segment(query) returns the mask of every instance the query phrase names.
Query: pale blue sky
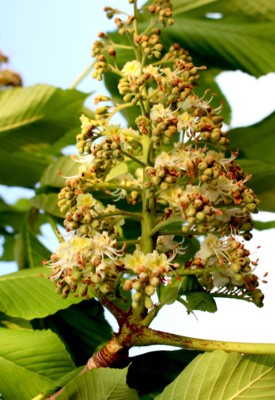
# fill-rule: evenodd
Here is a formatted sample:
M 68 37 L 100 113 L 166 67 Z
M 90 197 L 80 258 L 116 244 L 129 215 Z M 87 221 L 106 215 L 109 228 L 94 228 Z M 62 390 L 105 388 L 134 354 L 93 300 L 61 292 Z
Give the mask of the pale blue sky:
M 0 49 L 10 57 L 10 67 L 22 74 L 24 85 L 30 85 L 38 83 L 45 83 L 55 85 L 62 88 L 68 88 L 91 62 L 91 46 L 99 31 L 104 31 L 113 27 L 113 23 L 106 19 L 102 10 L 105 5 L 116 7 L 129 7 L 127 0 L 85 0 L 0 0 Z M 158 329 L 167 329 L 167 320 L 172 321 L 171 316 L 175 316 L 176 324 L 171 323 L 171 330 L 186 334 L 200 337 L 219 338 L 226 340 L 273 341 L 274 322 L 273 320 L 275 295 L 271 289 L 275 284 L 275 274 L 271 272 L 269 276 L 269 286 L 263 288 L 266 293 L 266 307 L 261 311 L 254 306 L 236 301 L 219 301 L 222 310 L 213 315 L 198 313 L 198 321 L 192 316 L 187 316 L 182 307 L 167 308 L 160 316 L 164 326 L 158 325 Z M 274 75 L 257 80 L 239 73 L 233 76 L 229 73 L 222 76 L 219 80 L 233 106 L 233 125 L 237 126 L 252 123 L 274 110 L 275 100 L 275 82 Z M 271 230 L 262 234 L 256 233 L 250 248 L 256 248 L 259 244 L 263 247 L 254 258 L 260 257 L 260 265 L 259 274 L 263 274 L 267 270 L 274 270 L 270 249 Z M 102 86 L 88 76 L 78 88 L 86 92 L 102 90 Z M 238 329 L 231 330 L 237 323 Z M 179 317 L 181 313 L 183 317 L 181 321 Z M 258 325 L 261 329 L 257 330 Z

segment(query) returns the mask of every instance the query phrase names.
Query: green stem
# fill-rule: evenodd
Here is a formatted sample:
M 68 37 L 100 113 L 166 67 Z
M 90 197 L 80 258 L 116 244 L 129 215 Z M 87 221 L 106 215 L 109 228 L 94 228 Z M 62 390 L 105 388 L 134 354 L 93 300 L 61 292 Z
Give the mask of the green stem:
M 138 220 L 138 221 L 142 220 L 142 214 L 140 213 L 135 213 L 126 211 L 122 211 L 120 210 L 116 212 L 104 213 L 99 214 L 95 217 L 93 217 L 94 220 L 98 219 L 102 219 L 115 216 L 127 217 L 133 220 Z
M 146 327 L 148 327 L 151 323 L 156 317 L 163 306 L 163 304 L 158 304 L 158 305 L 151 309 L 146 316 L 141 322 L 142 325 Z
M 142 202 L 143 209 L 142 212 L 142 217 L 141 226 L 142 230 L 141 239 L 141 248 L 142 250 L 145 254 L 153 252 L 154 246 L 154 242 L 153 238 L 151 234 L 152 228 L 154 226 L 155 222 L 155 216 L 156 212 L 155 207 L 155 201 L 154 197 L 148 199 L 149 193 L 149 191 L 145 190 L 144 190 Z
M 100 183 L 96 183 L 92 180 L 87 180 L 91 185 L 91 189 L 108 190 L 112 190 L 123 189 L 128 192 L 137 191 L 137 192 L 141 192 L 141 188 L 140 187 L 132 186 L 118 185 L 120 184 L 104 182 Z
M 142 161 L 131 154 L 123 150 L 121 150 L 121 153 L 125 155 L 127 157 L 131 159 L 139 164 L 143 167 L 146 167 L 146 164 Z
M 70 87 L 70 89 L 72 89 L 76 88 L 79 84 L 89 73 L 92 69 L 94 64 L 94 60 L 81 74 Z
M 110 112 L 106 121 L 106 124 L 110 124 L 109 123 L 111 119 L 115 114 L 119 112 L 123 109 L 132 107 L 132 104 L 130 103 L 123 103 L 125 104 L 120 104 L 117 106 L 115 108 L 111 113 Z
M 223 350 L 230 352 L 235 352 L 245 354 L 269 354 L 275 355 L 275 344 L 271 343 L 254 343 L 232 342 L 213 340 L 208 340 L 195 338 L 154 330 L 149 328 L 143 327 L 137 336 L 133 341 L 135 346 L 143 346 L 160 344 L 205 351 Z

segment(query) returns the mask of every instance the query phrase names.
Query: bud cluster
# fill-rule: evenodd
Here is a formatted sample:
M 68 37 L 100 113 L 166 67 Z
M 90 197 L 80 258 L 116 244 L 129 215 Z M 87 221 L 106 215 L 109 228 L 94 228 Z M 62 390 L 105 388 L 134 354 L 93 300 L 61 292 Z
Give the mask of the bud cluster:
M 222 287 L 224 292 L 229 292 L 239 288 L 241 291 L 246 290 L 250 292 L 255 292 L 259 285 L 258 277 L 253 272 L 258 262 L 252 262 L 249 257 L 250 251 L 244 248 L 244 244 L 232 237 L 222 240 L 212 234 L 208 234 L 204 240 L 199 251 L 195 255 L 190 267 L 193 269 L 203 269 L 204 273 L 199 276 L 199 281 L 202 286 L 207 287 L 208 290 L 219 289 Z M 257 292 L 258 306 L 264 297 L 258 289 Z

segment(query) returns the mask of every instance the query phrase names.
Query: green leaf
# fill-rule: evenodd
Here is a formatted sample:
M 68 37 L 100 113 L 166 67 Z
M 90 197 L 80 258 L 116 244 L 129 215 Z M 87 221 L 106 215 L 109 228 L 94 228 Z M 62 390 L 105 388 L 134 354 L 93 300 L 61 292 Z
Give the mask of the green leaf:
M 168 284 L 164 286 L 165 285 L 160 285 L 159 290 L 159 300 L 161 305 L 167 305 L 172 304 L 177 300 L 179 289 L 179 287 L 181 283 L 180 281 L 176 279 L 172 279 L 171 283 Z
M 125 162 L 121 162 L 111 169 L 110 171 L 107 175 L 105 179 L 105 182 L 108 182 L 116 178 L 117 176 L 125 174 L 128 172 L 128 164 Z
M 275 204 L 274 200 L 275 192 L 275 165 L 268 164 L 261 161 L 253 160 L 238 160 L 238 164 L 243 168 L 245 172 L 248 172 L 252 174 L 252 178 L 249 184 L 253 189 L 259 198 L 261 202 L 260 201 L 259 209 L 267 211 L 275 211 Z
M 272 400 L 275 396 L 275 360 L 274 356 L 255 356 L 244 356 L 234 353 L 226 353 L 222 351 L 217 351 L 210 353 L 206 353 L 195 358 L 177 378 L 169 385 L 166 388 L 161 395 L 157 396 L 155 400 L 183 400 L 212 399 L 212 398 L 225 400 L 236 399 L 259 399 Z
M 42 210 L 51 215 L 56 217 L 63 218 L 65 216 L 61 213 L 59 208 L 57 204 L 58 202 L 58 195 L 55 193 L 51 193 L 47 194 L 43 193 L 35 196 L 31 198 L 31 202 L 33 206 L 40 210 Z
M 247 11 L 251 6 L 252 2 L 239 2 L 238 13 L 235 11 L 236 1 L 229 0 L 225 2 L 221 0 L 213 2 L 212 5 L 204 5 L 202 2 L 202 7 L 196 7 L 194 11 L 186 12 L 182 12 L 181 7 L 182 4 L 186 5 L 186 0 L 180 0 L 176 2 L 174 11 L 175 19 L 175 24 L 163 31 L 162 37 L 169 38 L 170 43 L 174 41 L 178 42 L 192 54 L 197 58 L 197 61 L 210 67 L 215 67 L 226 69 L 240 69 L 256 76 L 266 74 L 274 70 L 275 62 L 275 54 L 270 57 L 274 43 L 275 24 L 269 20 L 262 19 L 262 15 L 256 13 L 255 8 L 252 16 Z M 222 18 L 218 19 L 214 19 L 207 17 L 211 13 L 220 13 Z M 264 8 L 268 16 L 267 7 Z
M 78 303 L 84 299 L 70 296 L 65 300 L 56 294 L 54 284 L 48 279 L 49 273 L 49 269 L 45 267 L 36 267 L 38 268 L 27 269 L 14 273 L 6 275 L 0 277 L 0 310 L 8 315 L 29 320 L 36 318 L 41 318 L 53 314 L 59 310 L 67 308 L 72 304 Z
M 181 281 L 179 289 L 179 294 L 180 296 L 186 294 L 187 292 L 191 292 L 200 290 L 204 290 L 203 289 L 198 282 L 197 277 L 193 275 L 184 275 L 186 276 L 181 276 Z
M 23 367 L 16 365 L 12 362 L 0 357 L 0 371 L 1 377 L 0 388 L 0 392 L 4 399 L 12 399 L 29 400 L 34 398 L 42 389 L 46 390 L 54 385 L 54 381 L 46 376 L 41 376 L 37 373 L 31 371 Z
M 275 222 L 274 220 L 272 221 L 267 222 L 257 221 L 254 220 L 253 223 L 255 229 L 260 230 L 271 229 L 275 228 Z
M 152 234 L 158 232 L 161 234 L 170 234 L 182 233 L 182 229 L 183 223 L 184 222 L 182 217 L 170 217 L 169 219 L 162 221 L 155 226 L 151 233 Z
M 185 293 L 186 298 L 188 311 L 190 312 L 194 310 L 205 311 L 213 313 L 217 311 L 217 306 L 215 301 L 213 297 L 209 293 L 202 291 L 197 292 Z
M 2 234 L 2 236 L 4 239 L 3 247 L 3 251 L 0 257 L 0 261 L 14 261 L 14 249 L 15 239 L 13 234 L 5 233 L 7 234 Z
M 1 328 L 14 329 L 32 329 L 32 326 L 30 322 L 20 318 L 17 318 L 11 317 L 1 312 L 0 313 L 0 326 Z
M 24 399 L 28 400 L 34 396 L 40 391 L 54 385 L 56 380 L 74 369 L 74 365 L 63 344 L 56 335 L 49 331 L 15 330 L 0 328 L 0 340 L 1 344 L 0 353 L 0 372 L 1 376 L 0 391 L 4 398 L 11 399 Z
M 20 269 L 37 267 L 37 265 L 41 265 L 42 260 L 50 257 L 50 251 L 38 240 L 36 236 L 31 230 L 29 225 L 26 221 L 22 226 L 22 230 L 21 231 L 16 239 L 14 250 L 15 258 Z
M 66 178 L 71 176 L 78 175 L 79 165 L 77 162 L 73 161 L 71 157 L 63 156 L 64 157 L 59 157 L 57 161 L 50 164 L 43 174 L 40 181 L 42 186 L 49 186 L 61 188 L 65 185 Z
M 42 327 L 44 329 L 49 328 L 58 334 L 58 335 L 66 345 L 67 350 L 69 351 L 76 365 L 84 365 L 97 348 L 112 337 L 112 329 L 104 316 L 104 310 L 100 303 L 93 299 L 86 301 L 84 301 L 76 305 L 72 305 L 64 310 L 60 310 L 55 314 L 47 317 L 42 320 L 33 320 L 32 324 L 35 329 Z
M 185 12 L 184 5 L 186 2 L 189 7 L 189 14 L 195 15 L 198 17 L 205 17 L 206 12 L 213 13 L 222 13 L 221 17 L 228 19 L 231 18 L 253 22 L 254 21 L 275 21 L 275 8 L 273 0 L 258 0 L 257 2 L 253 2 L 250 0 L 244 0 L 240 2 L 239 0 L 228 0 L 225 2 L 221 0 L 200 0 L 192 2 L 191 0 L 180 0 L 175 4 L 174 9 L 177 13 Z
M 15 134 L 22 138 L 19 141 L 23 143 L 22 137 L 28 132 L 21 129 L 38 122 L 43 122 L 43 124 L 36 124 L 36 138 L 29 137 L 31 142 L 37 143 L 38 139 L 42 142 L 52 143 L 56 139 L 70 129 L 80 117 L 76 113 L 81 111 L 83 103 L 88 95 L 74 89 L 64 90 L 48 85 L 39 84 L 34 86 L 17 88 L 10 90 L 2 91 L 0 95 L 0 105 L 1 109 L 0 124 L 0 135 L 16 130 Z M 61 127 L 61 132 L 57 133 L 56 126 Z M 54 126 L 54 130 L 48 129 Z M 47 132 L 46 136 L 43 135 Z
M 239 149 L 239 153 L 238 158 L 243 159 L 252 159 L 264 162 L 268 164 L 274 164 L 275 140 L 274 130 L 275 122 L 275 112 L 269 116 L 258 123 L 251 126 L 246 127 L 242 127 L 233 129 L 228 132 L 228 136 L 230 140 L 230 148 L 234 150 Z
M 73 90 L 63 90 L 47 85 L 36 85 L 31 87 L 19 88 L 0 92 L 0 106 L 1 110 L 0 123 L 1 151 L 0 149 L 0 177 L 1 183 L 13 186 L 33 186 L 39 179 L 43 171 L 52 159 L 54 148 L 53 144 L 69 131 L 79 126 L 79 118 L 81 111 L 82 105 L 87 96 L 86 94 Z
M 205 91 L 210 89 L 212 91 L 205 97 L 210 99 L 213 94 L 213 98 L 211 102 L 211 107 L 215 109 L 222 104 L 222 115 L 225 123 L 230 125 L 231 117 L 231 108 L 225 96 L 221 90 L 215 79 L 223 70 L 215 68 L 211 68 L 201 72 L 199 82 L 199 86 L 195 90 L 197 96 L 202 97 L 205 93 Z
M 101 368 L 99 369 L 95 369 L 88 371 L 72 380 L 65 388 L 63 392 L 56 398 L 59 400 L 74 400 L 72 399 L 91 400 L 139 400 L 136 390 L 130 389 L 126 383 L 126 379 L 127 369 L 117 369 Z
M 74 369 L 74 365 L 69 355 L 66 350 L 64 345 L 58 337 L 58 336 L 49 330 L 37 331 L 29 330 L 27 329 L 15 330 L 0 328 L 0 340 L 1 344 L 0 353 L 1 357 L 15 364 L 52 379 L 59 379 L 65 374 Z
M 13 152 L 13 153 L 0 149 L 0 183 L 9 186 L 21 186 L 30 187 L 40 180 L 39 179 L 43 171 L 46 167 L 48 165 L 48 161 L 45 159 L 37 157 L 33 154 L 29 154 L 22 152 Z

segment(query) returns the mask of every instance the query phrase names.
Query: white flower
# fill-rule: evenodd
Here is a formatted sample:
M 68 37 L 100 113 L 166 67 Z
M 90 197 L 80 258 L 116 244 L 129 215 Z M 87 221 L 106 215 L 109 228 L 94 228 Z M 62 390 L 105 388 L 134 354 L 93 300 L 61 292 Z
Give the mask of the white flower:
M 166 166 L 175 167 L 176 165 L 175 161 L 176 161 L 172 155 L 167 152 L 162 151 L 161 154 L 156 157 L 155 162 L 155 167 L 160 166 Z
M 148 253 L 145 255 L 141 250 L 135 250 L 133 254 L 126 254 L 123 260 L 125 265 L 126 269 L 129 269 L 138 274 L 144 271 L 156 271 L 160 275 L 169 271 L 171 262 L 174 257 L 167 258 L 166 254 L 162 253 L 159 254 L 155 249 L 152 253 Z
M 175 186 L 163 191 L 161 191 L 159 195 L 159 198 L 166 201 L 171 207 L 176 207 L 176 208 L 180 206 L 181 198 L 181 197 L 183 193 L 183 189 L 181 187 L 177 187 Z
M 171 258 L 167 258 L 166 254 L 162 253 L 159 254 L 155 249 L 152 253 L 147 253 L 145 256 L 145 264 L 147 269 L 152 270 L 158 269 L 163 271 L 164 272 L 168 272 L 170 268 L 170 266 Z
M 135 60 L 131 61 L 130 61 L 125 64 L 121 71 L 122 75 L 123 75 L 130 78 L 131 79 L 133 79 L 140 76 L 141 72 L 141 64 L 139 61 Z
M 178 254 L 184 254 L 186 249 L 182 245 L 184 241 L 184 239 L 180 242 L 174 241 L 174 235 L 162 235 L 158 236 L 157 241 L 156 248 L 157 246 L 157 251 L 161 253 L 165 253 L 172 252 L 175 257 Z
M 193 122 L 193 118 L 188 112 L 184 112 L 178 116 L 178 120 L 177 127 L 178 132 L 189 130 L 191 129 Z
M 58 260 L 50 265 L 51 268 L 60 267 L 58 273 L 51 277 L 56 280 L 67 268 L 71 268 L 75 266 L 82 266 L 88 263 L 92 256 L 92 245 L 93 239 L 78 236 L 74 235 L 70 240 L 66 242 L 62 242 L 54 254 Z
M 135 250 L 133 254 L 126 254 L 123 260 L 125 265 L 125 268 L 128 269 L 133 270 L 131 271 L 137 272 L 137 269 L 142 266 L 145 265 L 145 257 L 144 253 L 140 250 Z
M 116 257 L 121 256 L 120 251 L 118 251 L 115 247 L 116 243 L 116 239 L 112 239 L 108 236 L 108 232 L 105 231 L 102 233 L 97 232 L 93 237 L 92 240 L 92 252 L 93 256 L 99 256 L 103 259 L 105 255 L 106 256 L 111 259 L 114 260 Z
M 160 76 L 159 72 L 159 68 L 158 67 L 154 67 L 154 66 L 150 64 L 150 65 L 147 66 L 143 68 L 143 73 L 150 75 L 152 77 L 157 80 Z
M 76 205 L 79 210 L 87 209 L 91 209 L 96 203 L 96 201 L 92 195 L 88 193 L 86 194 L 79 194 L 77 197 L 77 203 Z
M 174 118 L 173 111 L 168 107 L 166 108 L 162 105 L 164 104 L 158 103 L 160 104 L 157 104 L 152 107 L 150 116 L 153 122 L 154 121 L 159 121 L 157 120 L 162 119 L 164 120 L 169 119 L 167 120 Z
M 201 246 L 200 250 L 196 253 L 196 257 L 197 257 L 203 260 L 203 261 L 208 259 L 214 255 L 216 256 L 218 250 L 219 253 L 222 246 L 222 244 L 220 241 L 216 236 L 212 234 L 208 234 L 207 236 L 202 243 Z
M 232 192 L 235 192 L 239 190 L 239 187 L 237 183 L 228 178 L 224 175 L 218 175 L 220 176 L 216 179 L 208 183 L 203 184 L 202 186 L 202 190 L 212 203 L 216 204 L 218 203 L 226 197 L 232 197 Z
M 217 238 L 214 234 L 209 233 L 205 238 L 201 245 L 200 249 L 195 255 L 196 258 L 200 258 L 203 261 L 207 261 L 208 266 L 212 266 L 218 262 L 221 266 L 225 260 L 229 262 L 230 260 L 229 252 L 231 249 L 231 244 L 226 242 L 228 241 Z

